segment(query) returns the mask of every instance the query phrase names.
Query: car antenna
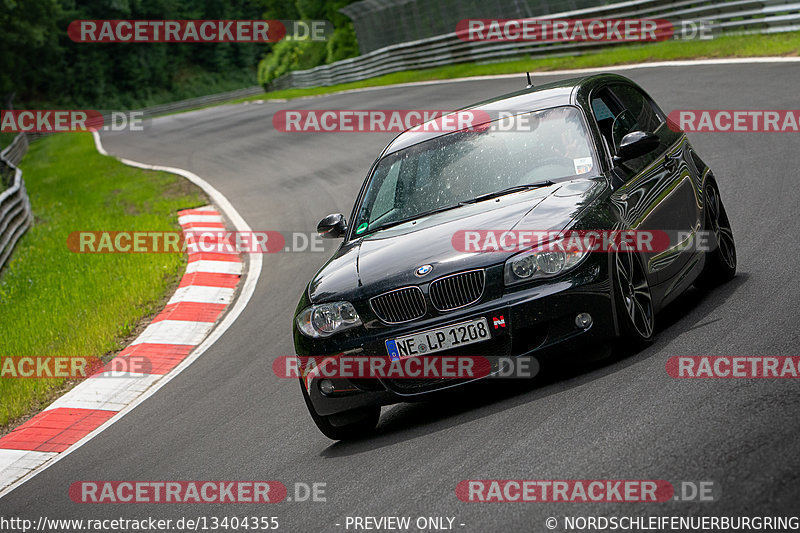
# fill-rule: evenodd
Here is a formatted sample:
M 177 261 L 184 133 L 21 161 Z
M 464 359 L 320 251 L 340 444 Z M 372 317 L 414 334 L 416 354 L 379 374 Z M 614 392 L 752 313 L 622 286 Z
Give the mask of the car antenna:
M 534 86 L 531 79 L 530 72 L 526 72 L 527 80 L 528 83 L 527 88 L 533 88 Z

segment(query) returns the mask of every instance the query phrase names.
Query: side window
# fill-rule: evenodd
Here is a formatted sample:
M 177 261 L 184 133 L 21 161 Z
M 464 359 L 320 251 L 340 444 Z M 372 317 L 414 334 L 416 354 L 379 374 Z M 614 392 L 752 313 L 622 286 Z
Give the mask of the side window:
M 665 120 L 650 99 L 646 97 L 643 93 L 633 87 L 625 85 L 619 85 L 611 88 L 627 112 L 624 122 L 619 124 L 620 132 L 613 132 L 620 137 L 615 139 L 618 143 L 624 135 L 633 131 L 641 130 L 655 133 Z
M 649 98 L 635 88 L 625 85 L 615 85 L 610 90 L 607 88 L 600 91 L 592 98 L 592 108 L 601 133 L 611 149 L 612 153 L 616 152 L 623 137 L 629 133 L 640 130 L 655 133 L 665 121 L 664 116 Z

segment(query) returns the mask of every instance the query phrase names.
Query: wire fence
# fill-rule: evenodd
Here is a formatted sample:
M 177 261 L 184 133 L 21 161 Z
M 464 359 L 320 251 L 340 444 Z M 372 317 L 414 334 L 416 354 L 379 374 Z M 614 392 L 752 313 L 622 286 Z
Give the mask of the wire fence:
M 340 11 L 352 20 L 357 36 L 360 53 L 364 54 L 394 44 L 424 39 L 452 32 L 458 22 L 463 19 L 480 18 L 503 18 L 514 19 L 540 17 L 551 14 L 594 7 L 610 3 L 603 0 L 362 0 L 343 7 Z
M 24 133 L 20 133 L 9 146 L 0 153 L 0 181 L 2 185 L 0 189 L 0 270 L 5 265 L 19 239 L 31 225 L 33 219 L 30 203 L 22 176 L 22 172 L 17 166 L 28 149 L 28 139 Z
M 435 67 L 468 62 L 488 63 L 513 59 L 567 56 L 621 44 L 605 42 L 563 42 L 551 43 L 529 42 L 488 42 L 463 40 L 453 31 L 443 35 L 392 45 L 352 58 L 302 71 L 292 71 L 270 83 L 269 90 L 323 86 L 358 81 L 394 72 Z M 708 1 L 686 0 L 632 0 L 595 7 L 548 15 L 540 18 L 657 18 L 670 20 L 674 23 L 689 21 L 711 25 L 717 35 L 784 32 L 800 30 L 800 3 L 789 0 L 760 0 Z

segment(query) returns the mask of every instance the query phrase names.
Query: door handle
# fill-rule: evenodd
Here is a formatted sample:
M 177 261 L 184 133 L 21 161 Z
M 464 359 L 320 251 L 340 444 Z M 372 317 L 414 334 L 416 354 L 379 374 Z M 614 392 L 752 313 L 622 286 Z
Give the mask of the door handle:
M 667 155 L 664 160 L 664 168 L 670 172 L 674 172 L 678 168 L 681 157 L 680 155 L 672 155 L 674 156 Z

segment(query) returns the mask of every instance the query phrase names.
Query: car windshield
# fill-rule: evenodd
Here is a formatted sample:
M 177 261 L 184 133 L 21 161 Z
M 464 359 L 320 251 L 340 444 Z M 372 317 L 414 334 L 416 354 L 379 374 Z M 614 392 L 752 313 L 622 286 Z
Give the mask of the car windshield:
M 356 237 L 439 211 L 456 208 L 464 204 L 518 190 L 524 187 L 591 172 L 596 167 L 590 142 L 580 110 L 571 106 L 564 106 L 494 121 L 491 126 L 480 131 L 462 131 L 442 136 L 390 154 L 378 163 L 372 175 L 354 224 Z

